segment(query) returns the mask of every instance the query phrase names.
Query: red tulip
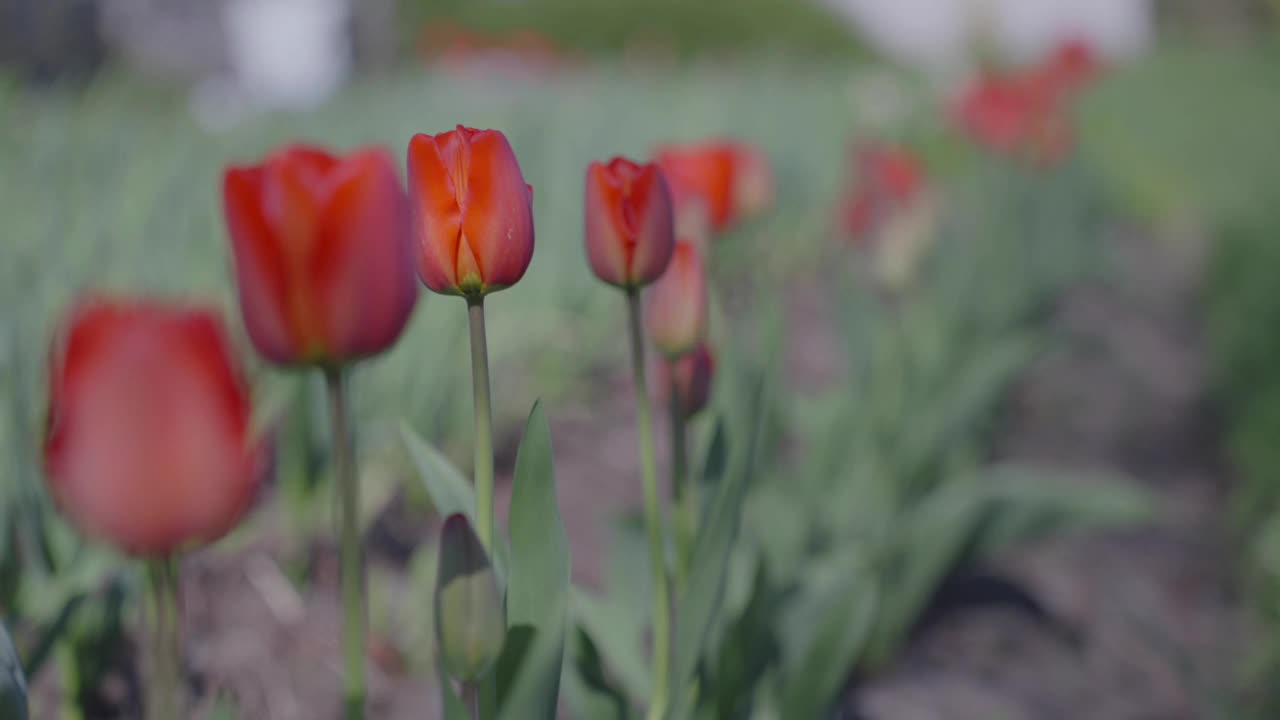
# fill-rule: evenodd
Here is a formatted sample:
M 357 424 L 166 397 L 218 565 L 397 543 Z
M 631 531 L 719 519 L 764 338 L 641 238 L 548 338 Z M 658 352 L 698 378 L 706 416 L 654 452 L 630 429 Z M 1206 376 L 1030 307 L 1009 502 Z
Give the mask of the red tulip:
M 607 164 L 593 162 L 587 167 L 585 187 L 585 241 L 589 264 L 596 275 L 605 282 L 626 289 L 632 289 L 651 284 L 664 272 L 672 256 L 674 245 L 674 226 L 670 191 L 661 170 L 653 163 L 641 165 L 625 158 L 615 157 Z
M 658 350 L 670 357 L 678 357 L 692 351 L 705 339 L 708 320 L 707 282 L 701 254 L 691 242 L 682 240 L 677 242 L 670 262 L 665 272 L 654 284 L 647 294 L 645 320 L 650 338 Z
M 1097 74 L 1098 68 L 1090 47 L 1080 42 L 1067 42 L 1038 66 L 1020 71 L 986 73 L 962 94 L 954 110 L 957 123 L 978 142 L 992 150 L 1022 158 L 1040 164 L 1051 164 L 1062 158 L 1070 148 L 1072 135 L 1069 119 L 1069 103 L 1078 91 Z
M 851 186 L 842 204 L 840 220 L 844 231 L 850 238 L 861 239 L 869 237 L 881 223 L 886 215 L 903 210 L 914 202 L 924 186 L 924 175 L 919 161 L 907 148 L 871 143 L 860 147 L 853 153 L 857 179 Z
M 663 393 L 670 393 L 673 387 L 682 412 L 686 418 L 691 418 L 705 408 L 709 401 L 714 372 L 714 357 L 708 345 L 703 342 L 694 351 L 677 358 L 669 359 L 661 365 L 661 380 L 659 387 Z M 670 403 L 670 396 L 666 395 L 663 400 Z
M 409 183 L 419 276 L 429 289 L 439 293 L 477 297 L 511 286 L 523 277 L 534 252 L 534 231 L 531 187 L 526 184 L 514 153 L 506 137 L 496 130 L 476 130 L 459 126 L 455 130 L 435 135 L 415 134 L 408 146 Z
M 250 438 L 250 405 L 247 387 L 234 361 L 220 320 L 213 311 L 174 309 L 155 304 L 98 301 L 79 305 L 55 343 L 51 357 L 49 414 L 43 454 L 50 491 L 61 510 L 85 532 L 139 555 L 166 554 L 188 544 L 213 541 L 230 530 L 247 509 L 267 465 L 266 447 Z
M 292 145 L 270 154 L 260 165 L 228 168 L 224 178 L 224 208 L 234 256 L 242 313 L 251 340 L 264 357 L 277 364 L 338 364 L 382 352 L 396 341 L 406 324 L 418 297 L 412 271 L 408 205 L 391 157 L 382 149 L 366 148 L 339 157 L 317 147 Z
M 742 218 L 759 213 L 771 205 L 773 192 L 772 174 L 766 157 L 757 149 L 746 144 L 728 140 L 717 140 L 702 143 L 663 146 L 655 152 L 655 161 L 662 167 L 670 182 L 678 214 L 682 219 L 692 214 L 704 213 L 712 231 L 721 232 Z

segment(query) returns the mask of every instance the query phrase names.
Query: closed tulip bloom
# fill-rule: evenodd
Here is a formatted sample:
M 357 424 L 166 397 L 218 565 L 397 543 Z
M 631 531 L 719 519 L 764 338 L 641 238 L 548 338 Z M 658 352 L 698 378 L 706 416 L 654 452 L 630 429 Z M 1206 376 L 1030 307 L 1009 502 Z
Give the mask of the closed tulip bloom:
M 367 148 L 340 157 L 317 147 L 292 145 L 275 152 L 258 165 L 228 168 L 224 180 L 224 207 L 234 255 L 241 308 L 248 333 L 258 351 L 269 361 L 284 365 L 305 364 L 336 365 L 384 351 L 398 339 L 410 316 L 419 291 L 413 277 L 408 204 L 390 154 L 381 149 Z
M 213 541 L 231 530 L 247 509 L 267 465 L 267 448 L 250 437 L 250 405 L 247 387 L 233 360 L 221 322 L 212 311 L 171 308 L 155 304 L 96 301 L 78 306 L 56 341 L 51 357 L 49 410 L 44 452 L 47 484 L 58 506 L 82 531 L 136 555 L 164 555 L 191 544 Z
M 650 284 L 661 276 L 670 261 L 674 247 L 674 224 L 671 196 L 665 177 L 656 164 L 639 164 L 625 158 L 615 157 L 606 164 L 592 162 L 587 169 L 585 199 L 585 240 L 589 264 L 596 275 L 605 282 L 626 289 L 634 289 Z
M 706 407 L 709 402 L 715 367 L 714 356 L 707 343 L 702 343 L 693 351 L 678 358 L 668 360 L 662 364 L 662 381 L 658 388 L 665 388 L 664 392 L 669 392 L 674 389 L 679 406 L 686 419 L 694 417 Z M 665 400 L 670 401 L 669 395 Z
M 701 254 L 691 242 L 683 240 L 677 242 L 668 268 L 647 293 L 645 320 L 649 336 L 655 347 L 668 357 L 677 357 L 692 351 L 706 338 L 708 319 L 707 283 Z
M 427 287 L 438 293 L 477 297 L 511 286 L 523 277 L 534 252 L 534 230 L 531 187 L 525 182 L 514 153 L 506 137 L 496 130 L 477 130 L 460 126 L 455 130 L 435 135 L 417 134 L 411 139 L 408 149 L 408 173 L 418 274 Z

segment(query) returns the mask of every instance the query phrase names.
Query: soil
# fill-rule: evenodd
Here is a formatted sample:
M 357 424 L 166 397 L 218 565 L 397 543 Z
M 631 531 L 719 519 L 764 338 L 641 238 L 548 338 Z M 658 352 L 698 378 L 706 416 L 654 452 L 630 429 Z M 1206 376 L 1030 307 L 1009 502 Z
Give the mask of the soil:
M 837 716 L 875 720 L 1079 720 L 1170 720 L 1205 717 L 1207 704 L 1230 685 L 1244 628 L 1231 589 L 1222 521 L 1225 475 L 1205 403 L 1205 358 L 1195 316 L 1197 256 L 1132 234 L 1117 234 L 1115 274 L 1070 292 L 1054 315 L 1062 340 L 1032 366 L 1011 397 L 1006 428 L 996 443 L 994 455 L 1066 468 L 1120 470 L 1154 490 L 1160 499 L 1158 520 L 1143 529 L 1059 537 L 1011 551 L 991 569 L 1027 589 L 1077 639 L 1074 643 L 1022 613 L 993 607 L 954 613 L 918 636 L 893 665 L 854 690 Z M 209 717 L 213 697 L 224 691 L 238 698 L 240 717 L 258 720 L 326 720 L 340 717 L 341 679 L 335 558 L 331 547 L 319 546 L 311 553 L 312 589 L 301 593 L 285 578 L 281 538 L 264 537 L 245 550 L 192 556 L 183 571 L 187 660 L 204 701 L 194 717 Z M 640 502 L 631 395 L 624 374 L 609 379 L 591 402 L 550 407 L 561 507 L 573 549 L 574 583 L 597 585 L 608 516 Z M 419 629 L 399 628 L 393 621 L 376 645 L 370 692 L 371 716 L 390 720 L 438 717 L 438 702 L 430 671 L 403 672 L 408 643 L 426 642 Z M 822 297 L 801 285 L 788 302 L 788 371 L 797 389 L 820 387 L 842 363 Z M 371 561 L 396 576 L 405 559 L 382 527 L 371 536 Z M 499 477 L 499 519 L 504 516 L 510 482 Z M 53 691 L 46 676 L 36 690 L 46 697 Z
M 1114 273 L 1108 278 L 1076 289 L 1064 298 L 1053 320 L 1063 341 L 1036 362 L 1013 395 L 1005 432 L 997 443 L 996 456 L 1070 469 L 1122 471 L 1154 491 L 1159 499 L 1158 517 L 1150 526 L 1135 530 L 1058 537 L 1010 552 L 994 569 L 1026 588 L 1079 639 L 1074 644 L 1024 613 L 989 608 L 956 615 L 920 636 L 890 670 L 857 692 L 850 708 L 870 720 L 1078 720 L 1173 720 L 1209 717 L 1211 708 L 1230 688 L 1239 663 L 1244 628 L 1238 600 L 1232 596 L 1224 523 L 1225 473 L 1206 400 L 1206 363 L 1196 316 L 1197 251 L 1122 234 L 1114 239 Z

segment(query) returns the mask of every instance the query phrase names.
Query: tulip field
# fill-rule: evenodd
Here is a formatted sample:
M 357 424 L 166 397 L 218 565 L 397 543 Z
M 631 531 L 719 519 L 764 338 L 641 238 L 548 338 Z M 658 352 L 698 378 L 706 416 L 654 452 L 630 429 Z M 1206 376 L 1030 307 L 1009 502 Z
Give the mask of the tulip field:
M 79 93 L 0 86 L 0 616 L 0 720 L 59 718 L 657 720 L 857 718 L 1268 718 L 1280 705 L 1269 679 L 1280 665 L 1274 485 L 1273 330 L 1240 317 L 1276 319 L 1274 161 L 1261 157 L 1280 116 L 1280 98 L 1262 90 L 1280 61 L 1268 47 L 1230 54 L 1172 47 L 1118 68 L 1069 42 L 1032 64 L 989 69 L 944 91 L 905 70 L 774 60 L 745 65 L 590 65 L 529 74 L 457 63 L 362 79 L 315 112 L 261 116 L 217 134 L 198 126 L 180 97 L 127 77 L 103 76 Z M 1219 133 L 1211 107 L 1243 107 L 1231 138 Z

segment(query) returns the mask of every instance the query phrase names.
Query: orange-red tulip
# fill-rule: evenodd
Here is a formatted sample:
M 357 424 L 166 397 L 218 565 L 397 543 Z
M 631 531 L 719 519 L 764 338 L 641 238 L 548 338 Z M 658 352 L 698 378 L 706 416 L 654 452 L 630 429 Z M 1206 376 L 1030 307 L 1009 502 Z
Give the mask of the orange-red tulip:
M 128 552 L 142 555 L 166 554 L 188 544 L 213 541 L 231 529 L 247 509 L 267 465 L 266 447 L 250 439 L 250 405 L 247 387 L 233 360 L 221 321 L 212 311 L 168 308 L 157 304 L 95 301 L 77 307 L 55 342 L 51 357 L 49 414 L 44 453 L 47 481 L 53 498 L 64 513 L 87 534 L 110 542 Z
M 760 213 L 772 203 L 773 181 L 768 160 L 760 150 L 747 144 L 729 140 L 714 140 L 709 142 L 663 146 L 655 152 L 655 160 L 662 168 L 670 182 L 682 230 L 689 230 L 686 219 L 704 214 L 712 232 L 720 232 L 742 219 Z
M 396 341 L 409 319 L 419 291 L 413 277 L 408 204 L 391 156 L 382 149 L 365 148 L 341 157 L 315 147 L 294 144 L 272 153 L 259 165 L 228 168 L 224 178 L 224 207 L 234 255 L 241 307 L 250 338 L 262 356 L 277 364 L 338 364 L 382 352 Z
M 606 164 L 594 162 L 587 167 L 585 186 L 585 241 L 589 264 L 596 275 L 607 283 L 627 289 L 632 289 L 648 285 L 661 276 L 670 261 L 674 246 L 674 223 L 670 191 L 661 170 L 653 163 L 641 165 L 625 158 L 615 157 Z
M 691 242 L 683 240 L 677 242 L 670 262 L 666 270 L 647 292 L 645 320 L 649 336 L 656 348 L 669 357 L 681 356 L 695 349 L 706 338 L 708 310 L 707 285 L 704 266 L 700 252 Z
M 673 389 L 680 407 L 686 419 L 694 416 L 706 407 L 709 401 L 714 374 L 714 357 L 708 345 L 703 342 L 694 351 L 677 358 L 669 359 L 661 364 L 661 380 L 659 387 L 663 393 L 670 393 Z M 670 395 L 665 395 L 665 401 L 670 402 Z
M 418 273 L 427 287 L 438 293 L 478 297 L 511 286 L 523 277 L 534 252 L 534 230 L 531 187 L 525 182 L 514 153 L 506 137 L 496 130 L 476 130 L 460 126 L 455 130 L 435 135 L 415 134 L 408 146 L 409 185 Z

